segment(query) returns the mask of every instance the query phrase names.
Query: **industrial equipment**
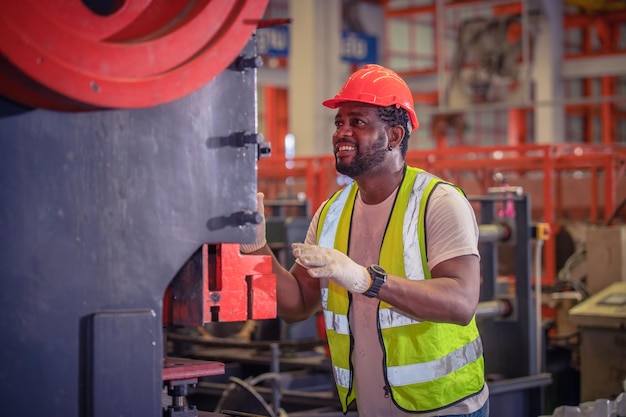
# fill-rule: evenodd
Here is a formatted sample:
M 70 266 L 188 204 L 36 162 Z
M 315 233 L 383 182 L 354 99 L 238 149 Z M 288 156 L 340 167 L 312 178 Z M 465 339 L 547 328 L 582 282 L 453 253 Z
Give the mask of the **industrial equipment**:
M 613 399 L 626 390 L 624 383 L 626 379 L 626 331 L 626 281 L 613 283 L 571 309 L 569 313 L 570 318 L 580 329 L 581 401 L 594 401 L 600 399 Z
M 545 371 L 543 352 L 545 350 L 541 320 L 541 287 L 535 273 L 535 286 L 532 281 L 533 273 L 532 266 L 535 258 L 531 251 L 532 240 L 541 241 L 549 236 L 544 224 L 531 224 L 530 197 L 517 187 L 494 189 L 493 193 L 470 199 L 480 205 L 479 212 L 480 248 L 482 277 L 480 301 L 477 313 L 478 326 L 484 346 L 485 370 L 490 390 L 490 407 L 492 415 L 521 416 L 535 416 L 541 414 L 543 406 L 543 388 L 551 384 L 551 375 Z M 501 280 L 498 268 L 499 245 L 512 245 L 514 249 L 514 275 L 508 279 Z
M 0 383 L 3 416 L 109 417 L 114 416 L 196 416 L 199 411 L 187 405 L 184 397 L 200 376 L 223 373 L 223 363 L 164 357 L 163 324 L 184 324 L 275 317 L 274 277 L 265 257 L 238 258 L 238 244 L 253 240 L 256 222 L 257 159 L 268 151 L 257 131 L 256 67 L 261 64 L 253 37 L 268 1 L 186 1 L 64 2 L 27 0 L 0 3 L 0 218 L 0 298 L 2 337 Z

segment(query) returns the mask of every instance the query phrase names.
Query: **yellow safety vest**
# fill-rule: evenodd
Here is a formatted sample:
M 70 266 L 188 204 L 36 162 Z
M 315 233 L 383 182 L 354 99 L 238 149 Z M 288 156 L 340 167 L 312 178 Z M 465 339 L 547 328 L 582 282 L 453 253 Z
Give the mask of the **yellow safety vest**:
M 386 388 L 396 406 L 407 412 L 432 412 L 452 405 L 480 392 L 484 385 L 484 365 L 482 344 L 474 318 L 467 326 L 415 320 L 394 309 L 390 304 L 380 301 L 378 308 L 378 330 L 383 349 Z M 379 263 L 389 274 L 410 279 L 430 279 L 425 250 L 425 215 L 428 198 L 436 185 L 443 181 L 420 169 L 408 167 L 397 195 L 383 240 Z M 352 355 L 353 346 L 348 313 L 352 297 L 344 288 L 328 280 L 328 286 L 321 289 L 326 329 L 333 370 L 339 396 L 344 414 L 357 396 L 353 388 Z M 317 232 L 317 241 L 320 246 L 335 248 L 347 254 L 351 220 L 358 187 L 354 182 L 332 196 L 321 211 Z

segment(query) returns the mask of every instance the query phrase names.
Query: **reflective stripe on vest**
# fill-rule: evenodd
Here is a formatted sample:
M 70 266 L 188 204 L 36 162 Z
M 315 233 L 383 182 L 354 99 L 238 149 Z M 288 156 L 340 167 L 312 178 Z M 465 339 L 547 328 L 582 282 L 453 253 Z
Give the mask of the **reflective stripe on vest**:
M 481 340 L 478 338 L 471 343 L 444 357 L 429 362 L 402 366 L 389 367 L 387 371 L 388 379 L 391 386 L 402 386 L 431 381 L 442 377 L 457 370 L 468 362 L 472 362 L 479 359 L 483 353 Z M 350 371 L 333 365 L 333 370 L 337 384 L 345 388 L 349 388 L 351 375 Z
M 474 320 L 467 326 L 417 321 L 395 310 L 387 303 L 379 302 L 378 323 L 384 347 L 386 380 L 390 386 L 392 399 L 397 406 L 406 411 L 429 411 L 443 407 L 479 392 L 484 385 L 484 369 L 482 357 L 482 346 Z M 379 264 L 392 275 L 403 276 L 409 279 L 430 279 L 430 274 L 426 264 L 424 220 L 426 203 L 431 192 L 441 180 L 417 168 L 408 168 L 397 195 L 383 242 Z M 355 397 L 352 387 L 351 355 L 352 349 L 348 315 L 350 298 L 347 291 L 330 281 L 326 281 L 328 286 L 321 289 L 322 301 L 329 345 L 337 388 L 344 413 Z M 320 246 L 333 247 L 347 254 L 350 223 L 357 191 L 356 183 L 352 183 L 331 198 L 321 212 L 317 233 Z M 418 350 L 406 340 L 414 340 L 417 333 L 426 341 Z M 401 246 L 404 257 L 393 256 Z M 438 344 L 426 342 L 430 338 L 438 340 Z
M 400 386 L 431 381 L 440 378 L 465 366 L 468 362 L 472 362 L 480 358 L 483 352 L 480 338 L 476 338 L 472 343 L 468 344 L 441 358 L 429 362 L 402 366 L 389 367 L 387 371 L 389 383 L 394 386 Z
M 420 321 L 411 318 L 402 313 L 391 308 L 385 308 L 378 311 L 378 319 L 380 324 L 380 328 L 383 329 L 420 323 Z M 349 335 L 349 325 L 347 315 L 343 314 L 339 314 L 328 310 L 324 306 L 324 317 L 326 326 L 326 330 L 331 330 L 339 334 Z M 328 288 L 322 288 L 322 299 L 327 298 Z

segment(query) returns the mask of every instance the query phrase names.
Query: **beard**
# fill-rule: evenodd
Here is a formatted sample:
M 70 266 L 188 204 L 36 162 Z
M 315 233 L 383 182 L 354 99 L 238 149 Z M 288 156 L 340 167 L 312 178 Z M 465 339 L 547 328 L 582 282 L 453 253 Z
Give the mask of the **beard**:
M 338 159 L 336 157 L 335 166 L 337 171 L 342 174 L 352 178 L 358 177 L 383 163 L 385 159 L 387 151 L 386 148 L 386 135 L 382 132 L 373 144 L 369 147 L 363 150 L 358 146 L 356 156 L 348 163 L 343 163 Z

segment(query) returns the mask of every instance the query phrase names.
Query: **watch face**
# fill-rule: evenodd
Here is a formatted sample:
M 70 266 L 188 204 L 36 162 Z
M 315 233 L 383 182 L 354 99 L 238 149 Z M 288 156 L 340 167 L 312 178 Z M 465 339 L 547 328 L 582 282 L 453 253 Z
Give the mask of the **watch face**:
M 386 271 L 384 269 L 377 265 L 373 265 L 370 267 L 373 272 L 380 275 L 386 275 Z
M 384 283 L 386 282 L 387 278 L 387 274 L 384 269 L 377 265 L 371 265 L 368 269 L 372 277 L 372 282 L 370 288 L 363 294 L 372 298 L 377 296 L 379 291 Z

